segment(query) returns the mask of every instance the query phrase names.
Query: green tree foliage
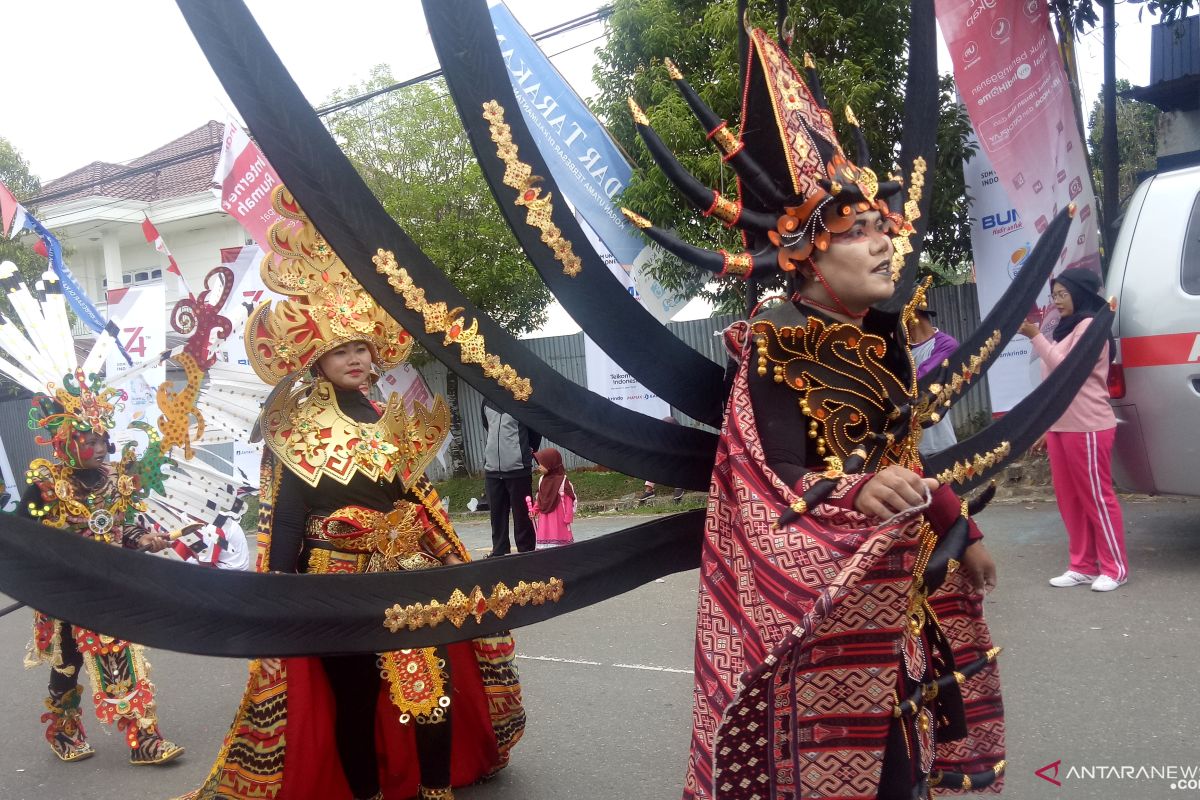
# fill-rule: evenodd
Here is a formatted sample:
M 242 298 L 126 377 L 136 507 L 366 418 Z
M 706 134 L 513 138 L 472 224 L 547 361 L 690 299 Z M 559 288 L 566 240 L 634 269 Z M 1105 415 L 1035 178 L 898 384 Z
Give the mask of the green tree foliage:
M 30 172 L 28 163 L 8 140 L 0 136 L 0 179 L 9 189 L 18 200 L 26 200 L 36 196 L 40 190 L 41 184 L 40 180 Z M 46 260 L 32 251 L 32 245 L 34 240 L 27 235 L 23 241 L 0 238 L 0 261 L 13 261 L 28 281 L 36 280 L 46 268 Z M 34 214 L 34 209 L 26 207 L 29 212 Z
M 444 83 L 435 80 L 387 93 L 329 117 L 326 124 L 387 211 L 477 307 L 490 315 L 514 335 L 541 327 L 550 295 L 509 230 L 488 189 Z M 396 82 L 386 66 L 376 66 L 365 84 L 348 87 L 331 97 L 331 102 L 369 92 Z
M 940 122 L 937 134 L 937 173 L 934 178 L 930 212 L 932 221 L 926 234 L 921 261 L 921 273 L 934 275 L 934 285 L 965 283 L 972 275 L 971 224 L 963 164 L 978 151 L 977 143 L 969 138 L 973 129 L 966 108 L 957 102 L 953 77 L 947 74 L 940 77 Z
M 1130 82 L 1119 78 L 1116 82 L 1117 102 L 1116 111 L 1119 172 L 1118 196 L 1122 201 L 1130 195 L 1137 186 L 1139 173 L 1155 170 L 1157 160 L 1157 125 L 1159 110 L 1151 104 L 1136 101 L 1120 95 L 1132 88 Z M 1103 104 L 1099 99 L 1094 102 L 1088 118 L 1088 146 L 1092 156 L 1092 163 L 1098 165 L 1104 128 Z M 1104 177 L 1099 169 L 1094 169 L 1093 174 L 1097 192 L 1103 196 L 1103 183 Z
M 592 105 L 636 163 L 634 175 L 620 202 L 698 246 L 736 251 L 742 248 L 739 233 L 699 217 L 654 165 L 630 119 L 626 98 L 635 97 L 666 144 L 698 179 L 727 194 L 734 194 L 735 175 L 723 162 L 667 76 L 662 59 L 672 59 L 703 99 L 735 127 L 740 103 L 735 4 L 696 0 L 616 0 L 606 46 L 599 52 L 594 74 L 600 93 Z M 811 51 L 819 67 L 822 84 L 844 143 L 854 141 L 840 111 L 849 104 L 863 123 L 878 174 L 887 174 L 897 154 L 902 119 L 909 3 L 905 0 L 794 0 L 789 5 L 789 22 L 794 28 L 793 55 Z M 949 192 L 962 199 L 961 167 L 942 167 L 939 154 L 939 168 L 931 173 L 935 200 L 934 229 L 948 222 L 947 232 L 931 239 L 937 262 L 958 262 L 970 246 L 960 219 L 942 217 L 957 210 L 953 200 L 938 202 L 937 195 Z M 655 276 L 669 288 L 702 295 L 723 310 L 736 311 L 743 308 L 742 285 L 733 280 L 719 282 L 713 292 L 704 288 L 706 276 L 672 258 L 655 267 Z M 943 119 L 950 121 L 938 139 L 946 138 L 950 150 L 962 154 L 963 115 L 951 108 L 952 93 L 943 92 Z M 775 3 L 752 0 L 748 11 L 752 24 L 774 31 Z

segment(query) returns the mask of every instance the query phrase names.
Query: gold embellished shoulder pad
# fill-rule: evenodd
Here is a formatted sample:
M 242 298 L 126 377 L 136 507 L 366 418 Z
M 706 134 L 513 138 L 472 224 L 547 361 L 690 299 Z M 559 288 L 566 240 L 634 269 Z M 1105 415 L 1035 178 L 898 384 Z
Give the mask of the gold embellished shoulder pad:
M 323 380 L 312 381 L 305 379 L 289 391 L 279 393 L 263 410 L 263 438 L 272 451 L 287 468 L 312 487 L 325 475 L 344 485 L 357 473 L 376 479 L 392 480 L 399 477 L 406 489 L 416 481 L 436 455 L 449 431 L 450 412 L 443 398 L 437 396 L 431 410 L 415 403 L 413 415 L 406 414 L 398 394 L 391 395 L 380 419 L 373 423 L 357 422 L 341 412 L 331 383 Z

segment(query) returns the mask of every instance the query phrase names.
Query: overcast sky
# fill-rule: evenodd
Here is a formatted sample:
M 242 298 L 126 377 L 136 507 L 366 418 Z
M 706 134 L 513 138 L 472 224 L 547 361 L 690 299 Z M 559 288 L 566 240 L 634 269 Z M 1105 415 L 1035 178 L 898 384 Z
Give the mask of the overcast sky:
M 135 158 L 212 119 L 222 120 L 234 111 L 173 3 L 162 0 L 127 0 L 117 3 L 76 0 L 57 0 L 53 3 L 6 3 L 1 18 L 7 31 L 4 58 L 9 67 L 0 130 L 30 162 L 33 172 L 45 182 L 96 160 L 120 163 Z M 418 0 L 383 2 L 375 0 L 294 0 L 290 3 L 248 0 L 249 6 L 304 93 L 315 106 L 324 103 L 335 90 L 363 81 L 374 64 L 387 63 L 398 80 L 433 69 L 437 64 Z M 542 43 L 549 53 L 571 48 L 554 60 L 560 71 L 584 94 L 591 94 L 590 73 L 598 41 L 586 41 L 602 35 L 603 25 L 597 24 Z M 1137 24 L 1135 8 L 1119 3 L 1118 75 L 1140 85 L 1148 78 L 1149 24 Z M 604 0 L 507 0 L 512 11 L 528 30 L 536 32 L 603 6 Z M 1084 71 L 1085 115 L 1098 90 L 1100 79 L 1100 29 L 1081 39 L 1080 64 Z
M 33 173 L 46 182 L 95 161 L 126 163 L 208 122 L 237 115 L 173 2 L 162 0 L 123 0 L 119 2 L 56 0 L 52 3 L 6 2 L 0 16 L 6 31 L 4 57 L 9 78 L 0 112 L 0 135 L 8 139 L 29 162 Z M 337 90 L 365 81 L 373 65 L 387 64 L 398 80 L 424 73 L 438 66 L 418 0 L 290 0 L 245 0 L 311 105 L 320 106 Z M 585 97 L 594 92 L 590 76 L 596 48 L 602 46 L 603 24 L 596 24 L 541 42 L 561 73 Z M 1148 80 L 1150 22 L 1140 23 L 1130 3 L 1118 3 L 1118 75 L 1139 86 Z M 506 0 L 516 17 L 532 34 L 604 6 L 606 0 Z M 1099 27 L 1079 42 L 1085 117 L 1099 91 L 1102 67 Z M 567 333 L 577 329 L 557 306 L 544 333 Z M 683 319 L 706 315 L 706 305 L 692 302 L 679 317 Z M 939 58 L 943 71 L 951 68 L 943 46 Z

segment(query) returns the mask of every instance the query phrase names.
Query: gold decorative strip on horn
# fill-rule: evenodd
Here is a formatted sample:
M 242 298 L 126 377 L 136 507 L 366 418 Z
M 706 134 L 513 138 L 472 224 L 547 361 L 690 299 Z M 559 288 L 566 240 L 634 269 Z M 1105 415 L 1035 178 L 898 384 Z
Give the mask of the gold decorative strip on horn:
M 408 309 L 422 315 L 427 333 L 445 333 L 443 345 L 458 344 L 461 349 L 460 359 L 463 363 L 480 365 L 485 375 L 494 380 L 520 401 L 527 401 L 532 395 L 531 382 L 518 374 L 512 366 L 501 362 L 498 356 L 488 353 L 484 336 L 478 332 L 478 319 L 467 320 L 462 314 L 463 308 L 448 309 L 444 302 L 431 303 L 426 298 L 424 290 L 416 286 L 405 269 L 399 266 L 392 252 L 379 248 L 372 260 L 380 273 L 386 276 L 393 289 L 402 296 Z
M 582 261 L 578 255 L 574 254 L 571 242 L 564 237 L 560 229 L 552 221 L 552 192 L 541 197 L 541 177 L 532 175 L 532 167 L 518 159 L 518 146 L 512 141 L 511 128 L 504 121 L 504 108 L 494 100 L 483 103 L 483 117 L 488 120 L 492 140 L 497 146 L 497 156 L 507 165 L 502 181 L 519 192 L 513 203 L 527 208 L 526 223 L 541 231 L 541 241 L 551 248 L 555 258 L 563 265 L 563 273 L 571 277 L 577 276 L 582 267 Z
M 1010 442 L 1005 441 L 989 452 L 984 454 L 976 454 L 968 461 L 956 462 L 952 467 L 945 470 L 936 476 L 939 483 L 948 483 L 952 480 L 958 483 L 962 483 L 972 478 L 977 474 L 991 467 L 1009 455 L 1011 448 Z

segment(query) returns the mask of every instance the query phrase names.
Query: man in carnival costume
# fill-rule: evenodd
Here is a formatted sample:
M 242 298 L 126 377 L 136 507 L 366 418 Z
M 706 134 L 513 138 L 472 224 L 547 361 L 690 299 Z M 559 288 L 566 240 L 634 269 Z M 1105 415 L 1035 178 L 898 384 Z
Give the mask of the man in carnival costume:
M 37 433 L 37 443 L 53 447 L 54 459 L 39 458 L 32 462 L 26 476 L 29 483 L 17 513 L 107 544 L 153 552 L 166 548 L 169 538 L 148 531 L 139 514 L 147 509 L 144 500 L 163 462 L 155 434 L 147 453 L 139 461 L 130 442 L 115 465 L 108 463 L 113 416 L 126 393 L 103 385 L 98 377 L 78 369 L 65 377 L 61 386 L 50 384 L 47 393 L 34 396 L 28 426 Z M 130 763 L 137 765 L 162 764 L 181 756 L 183 748 L 163 738 L 157 725 L 156 700 L 143 647 L 34 612 L 34 633 L 25 661 L 27 669 L 49 663 L 51 672 L 44 722 L 48 723 L 46 738 L 56 756 L 67 763 L 94 755 L 82 725 L 80 671 L 86 669 L 93 688 L 96 714 L 101 721 L 118 724 L 130 749 Z
M 394 392 L 383 408 L 369 401 L 360 388 L 377 373 L 403 362 L 414 340 L 364 292 L 282 186 L 272 196 L 281 219 L 270 235 L 275 252 L 264 259 L 261 272 L 268 287 L 289 297 L 274 308 L 266 302 L 252 313 L 244 334 L 250 362 L 261 379 L 275 387 L 258 421 L 265 444 L 261 483 L 258 549 L 258 571 L 328 575 L 416 570 L 470 560 L 423 472 L 449 431 L 449 409 L 439 397 L 431 410 L 417 404 L 410 417 Z M 472 783 L 501 769 L 525 725 L 511 636 L 501 635 L 434 647 L 369 654 L 261 660 L 253 664 L 245 698 L 207 783 L 191 796 L 201 798 L 419 798 L 441 800 L 453 797 L 451 786 Z
M 684 259 L 721 275 L 762 278 L 783 272 L 789 292 L 782 302 L 726 330 L 725 339 L 735 372 L 718 448 L 702 559 L 697 638 L 694 727 L 685 798 L 750 797 L 925 798 L 932 786 L 960 789 L 993 785 L 1003 768 L 1003 727 L 993 649 L 981 615 L 982 595 L 995 585 L 995 567 L 966 508 L 947 485 L 925 476 L 917 448 L 924 421 L 903 321 L 924 301 L 921 290 L 898 317 L 871 308 L 892 298 L 913 226 L 886 201 L 903 190 L 899 179 L 881 182 L 869 168 L 865 140 L 849 108 L 846 116 L 858 142 L 857 166 L 842 151 L 810 58 L 805 81 L 782 47 L 760 30 L 750 31 L 740 139 L 708 108 L 668 60 L 670 76 L 739 177 L 740 201 L 725 198 L 689 176 L 651 128 L 643 111 L 630 100 L 636 126 L 656 162 L 700 210 L 746 232 L 744 253 L 709 252 L 688 245 L 630 210 L 625 213 L 647 235 Z M 916 173 L 912 201 L 918 199 L 922 175 Z

